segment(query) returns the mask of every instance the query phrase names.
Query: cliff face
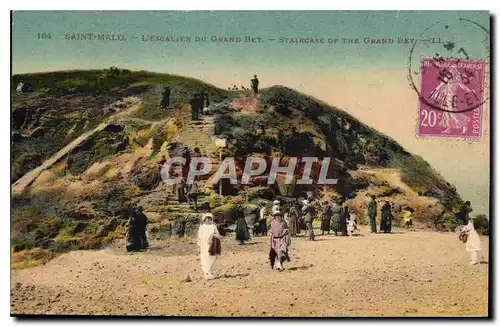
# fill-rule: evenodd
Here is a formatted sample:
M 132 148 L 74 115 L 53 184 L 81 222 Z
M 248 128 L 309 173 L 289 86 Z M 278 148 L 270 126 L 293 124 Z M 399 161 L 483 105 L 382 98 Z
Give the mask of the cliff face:
M 463 203 L 453 186 L 448 183 L 424 160 L 407 152 L 395 141 L 360 122 L 344 111 L 285 87 L 277 86 L 262 90 L 257 97 L 249 91 L 225 91 L 197 80 L 177 76 L 112 69 L 101 71 L 76 71 L 13 76 L 13 86 L 21 79 L 32 84 L 36 92 L 24 94 L 13 93 L 12 120 L 12 240 L 15 250 L 36 247 L 41 247 L 57 250 L 99 247 L 122 235 L 129 210 L 135 204 L 142 205 L 151 221 L 150 231 L 156 238 L 189 235 L 196 231 L 199 215 L 183 202 L 178 203 L 172 187 L 160 182 L 160 164 L 164 158 L 180 156 L 186 147 L 193 153 L 195 148 L 212 161 L 212 173 L 220 166 L 218 152 L 212 140 L 214 136 L 227 138 L 228 142 L 223 155 L 236 158 L 238 176 L 243 171 L 246 156 L 260 156 L 269 162 L 279 156 L 284 166 L 291 157 L 332 157 L 328 178 L 339 178 L 336 185 L 285 185 L 281 174 L 274 185 L 266 185 L 268 170 L 248 186 L 232 185 L 223 179 L 223 197 L 219 196 L 210 174 L 199 181 L 203 194 L 199 200 L 201 208 L 211 208 L 219 220 L 229 223 L 256 203 L 264 203 L 275 196 L 292 197 L 303 196 L 309 192 L 317 199 L 325 199 L 341 195 L 348 199 L 353 211 L 361 216 L 364 196 L 369 193 L 394 202 L 394 213 L 397 218 L 401 206 L 411 205 L 416 211 L 416 219 L 432 227 L 449 227 L 457 223 L 455 213 Z M 190 120 L 189 98 L 197 91 L 209 94 L 211 115 L 194 122 Z M 169 108 L 159 108 L 164 90 L 168 86 L 171 92 Z M 301 178 L 303 166 L 297 165 L 295 179 Z M 319 166 L 313 166 L 313 179 L 319 174 Z

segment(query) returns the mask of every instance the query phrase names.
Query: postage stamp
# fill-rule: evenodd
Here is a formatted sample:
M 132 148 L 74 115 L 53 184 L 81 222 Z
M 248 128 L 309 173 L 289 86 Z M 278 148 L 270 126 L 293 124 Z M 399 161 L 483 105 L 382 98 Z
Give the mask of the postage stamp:
M 479 139 L 482 133 L 483 99 L 486 62 L 482 60 L 464 60 L 436 58 L 423 58 L 421 64 L 421 84 L 420 88 L 421 100 L 419 104 L 418 129 L 418 136 L 439 136 L 457 138 Z

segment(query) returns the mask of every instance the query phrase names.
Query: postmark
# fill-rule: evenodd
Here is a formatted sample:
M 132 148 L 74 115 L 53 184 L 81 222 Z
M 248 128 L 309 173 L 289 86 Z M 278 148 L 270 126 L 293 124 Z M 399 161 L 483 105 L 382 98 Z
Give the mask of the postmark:
M 408 68 L 408 79 L 411 86 L 419 98 L 416 137 L 446 137 L 456 139 L 479 140 L 483 133 L 484 106 L 489 98 L 489 31 L 481 25 L 466 19 L 457 19 L 457 22 L 437 22 L 426 28 L 416 39 L 410 49 Z M 464 30 L 475 32 L 474 41 L 466 40 L 462 35 Z

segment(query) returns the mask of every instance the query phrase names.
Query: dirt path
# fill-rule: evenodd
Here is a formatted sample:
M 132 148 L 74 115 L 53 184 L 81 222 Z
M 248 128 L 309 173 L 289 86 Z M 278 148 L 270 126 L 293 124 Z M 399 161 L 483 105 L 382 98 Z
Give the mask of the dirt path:
M 317 242 L 308 242 L 301 238 L 294 238 L 291 251 L 292 261 L 284 272 L 272 271 L 267 260 L 267 238 L 257 237 L 248 245 L 236 246 L 232 237 L 224 238 L 223 253 L 213 269 L 217 279 L 207 282 L 202 279 L 195 244 L 186 242 L 154 244 L 155 248 L 147 252 L 131 255 L 124 253 L 123 246 L 97 251 L 77 251 L 63 255 L 44 266 L 13 271 L 11 279 L 12 313 L 158 315 L 267 316 L 487 316 L 488 264 L 470 266 L 463 246 L 454 234 L 446 233 L 400 231 L 391 235 L 372 235 L 362 228 L 364 236 L 354 237 L 319 236 Z M 484 238 L 483 247 L 488 249 L 488 239 Z M 189 274 L 191 282 L 183 281 Z M 488 261 L 488 254 L 486 249 L 484 255 Z
M 251 95 L 245 97 L 239 98 L 235 98 L 232 103 L 232 106 L 237 109 L 239 109 L 241 114 L 249 115 L 258 113 L 259 111 L 259 101 L 257 96 L 252 93 L 251 94 Z
M 46 160 L 39 166 L 25 174 L 12 185 L 12 192 L 14 195 L 22 193 L 24 189 L 30 185 L 43 171 L 50 168 L 54 164 L 67 154 L 96 133 L 101 131 L 109 125 L 109 123 L 100 123 L 97 127 L 82 134 Z

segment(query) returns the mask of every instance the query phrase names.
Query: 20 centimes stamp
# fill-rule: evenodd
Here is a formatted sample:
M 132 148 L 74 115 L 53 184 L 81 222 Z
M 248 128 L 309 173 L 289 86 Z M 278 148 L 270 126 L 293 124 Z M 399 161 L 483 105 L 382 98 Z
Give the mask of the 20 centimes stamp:
M 490 34 L 488 28 L 468 19 L 460 18 L 454 21 L 438 21 L 430 25 L 419 34 L 410 48 L 408 67 L 408 78 L 410 85 L 417 94 L 419 99 L 416 121 L 416 133 L 419 138 L 445 137 L 449 139 L 475 141 L 480 140 L 483 134 L 485 110 L 489 110 L 489 78 Z M 467 40 L 463 37 L 465 32 L 472 33 L 474 37 Z
M 450 59 L 435 60 L 435 58 L 423 58 L 421 62 L 421 74 L 419 110 L 417 131 L 419 136 L 438 136 L 471 139 L 480 139 L 482 132 L 485 70 L 487 64 L 485 60 L 472 60 Z

